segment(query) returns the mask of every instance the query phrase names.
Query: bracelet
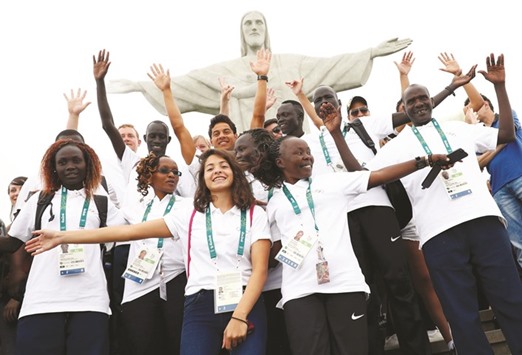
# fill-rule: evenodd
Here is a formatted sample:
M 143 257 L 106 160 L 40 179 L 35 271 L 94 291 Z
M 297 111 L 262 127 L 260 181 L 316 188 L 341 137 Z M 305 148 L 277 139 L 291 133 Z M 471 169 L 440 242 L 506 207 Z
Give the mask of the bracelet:
M 266 75 L 258 75 L 257 78 L 257 80 L 264 80 L 268 82 L 268 76 Z
M 249 325 L 247 320 L 243 320 L 243 319 L 237 317 L 231 316 L 231 320 L 232 319 L 242 322 L 248 326 Z
M 448 86 L 444 88 L 446 89 L 444 90 L 447 90 L 451 95 L 455 96 L 454 90 L 453 90 Z
M 428 160 L 428 159 L 426 156 L 422 157 L 419 156 L 415 158 L 416 169 L 419 170 L 424 168 L 429 165 Z
M 432 167 L 433 167 L 434 164 L 432 154 L 429 154 L 427 157 L 429 166 Z

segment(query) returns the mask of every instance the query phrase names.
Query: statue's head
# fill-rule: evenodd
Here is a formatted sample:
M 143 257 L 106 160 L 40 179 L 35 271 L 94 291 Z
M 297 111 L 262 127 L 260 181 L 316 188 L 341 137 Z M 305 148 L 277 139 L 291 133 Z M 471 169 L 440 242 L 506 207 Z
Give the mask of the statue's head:
M 267 27 L 266 20 L 263 14 L 257 11 L 252 11 L 247 13 L 242 17 L 240 26 L 241 40 L 241 55 L 242 57 L 247 55 L 249 49 L 253 49 L 256 51 L 261 48 L 270 49 L 270 41 Z

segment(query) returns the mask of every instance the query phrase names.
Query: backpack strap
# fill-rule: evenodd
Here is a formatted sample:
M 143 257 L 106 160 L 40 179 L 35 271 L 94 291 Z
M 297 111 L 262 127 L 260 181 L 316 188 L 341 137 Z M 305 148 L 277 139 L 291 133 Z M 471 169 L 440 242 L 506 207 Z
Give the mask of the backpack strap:
M 191 241 L 192 231 L 193 221 L 196 211 L 194 208 L 190 218 L 189 224 L 188 233 L 187 260 L 187 271 L 186 269 L 187 279 L 189 276 L 190 271 L 190 267 L 191 255 L 190 257 Z
M 377 151 L 375 147 L 375 144 L 369 135 L 360 119 L 356 119 L 349 124 L 351 128 L 353 128 L 356 133 L 362 141 L 367 147 L 371 149 L 374 154 L 377 154 Z
M 35 214 L 35 223 L 34 230 L 40 230 L 41 228 L 41 219 L 43 215 L 43 213 L 47 206 L 50 205 L 55 193 L 54 191 L 48 194 L 47 195 L 44 191 L 40 191 L 38 199 L 37 206 Z M 54 215 L 51 208 L 50 214 L 51 212 L 51 216 L 50 221 L 54 219 Z
M 108 226 L 106 224 L 107 219 L 108 205 L 108 197 L 104 195 L 98 195 L 94 194 L 93 197 L 95 203 L 99 214 L 100 222 L 100 228 Z
M 101 184 L 103 188 L 107 193 L 108 194 L 109 194 L 109 190 L 107 181 L 105 176 L 103 174 L 101 177 Z

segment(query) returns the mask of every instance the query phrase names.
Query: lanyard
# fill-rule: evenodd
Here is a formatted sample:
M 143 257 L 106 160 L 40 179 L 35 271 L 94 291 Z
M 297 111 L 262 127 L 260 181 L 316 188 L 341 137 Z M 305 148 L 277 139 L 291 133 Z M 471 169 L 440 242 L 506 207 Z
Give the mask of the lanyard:
M 346 135 L 350 129 L 350 124 L 349 122 L 345 122 L 345 124 L 343 128 L 342 132 L 344 139 L 346 136 Z
M 448 140 L 445 134 L 438 123 L 434 117 L 432 120 L 433 124 L 440 136 L 448 154 L 452 152 L 452 149 Z M 413 132 L 421 144 L 425 151 L 427 155 L 431 155 L 432 153 L 431 149 L 428 146 L 426 142 L 421 134 L 415 126 L 411 126 L 411 128 Z
M 60 217 L 60 231 L 66 231 L 66 211 L 67 193 L 67 189 L 62 186 L 61 192 L 62 192 L 61 196 Z M 86 197 L 84 203 L 82 210 L 79 225 L 79 229 L 84 229 L 86 224 L 87 215 L 90 202 Z
M 206 231 L 207 241 L 210 257 L 215 263 L 216 261 L 217 255 L 214 242 L 212 228 L 212 224 L 210 206 L 206 208 Z M 241 222 L 239 239 L 237 253 L 238 257 L 243 257 L 246 234 L 246 210 L 242 209 L 241 212 Z
M 170 212 L 175 202 L 175 197 L 176 196 L 172 195 L 169 201 L 163 214 L 163 216 L 164 216 Z M 147 221 L 148 216 L 151 210 L 152 205 L 154 201 L 154 199 L 152 199 L 148 204 L 145 211 L 143 216 L 142 221 L 143 222 Z M 158 238 L 158 241 L 157 248 L 160 249 L 163 247 L 163 242 L 164 238 Z
M 311 180 L 310 178 L 306 194 L 307 202 L 313 217 L 314 221 L 314 226 L 317 233 L 319 231 L 318 227 L 316 223 L 315 212 L 314 202 L 312 197 L 310 185 L 311 185 Z M 301 214 L 301 210 L 298 205 L 297 202 L 291 193 L 288 189 L 284 183 L 283 186 L 283 191 L 288 200 L 291 204 L 295 214 L 299 216 Z
M 322 151 L 327 165 L 330 166 L 331 166 L 332 163 L 331 158 L 325 143 L 324 136 L 324 127 L 325 126 L 321 127 L 321 132 L 319 138 L 321 146 Z

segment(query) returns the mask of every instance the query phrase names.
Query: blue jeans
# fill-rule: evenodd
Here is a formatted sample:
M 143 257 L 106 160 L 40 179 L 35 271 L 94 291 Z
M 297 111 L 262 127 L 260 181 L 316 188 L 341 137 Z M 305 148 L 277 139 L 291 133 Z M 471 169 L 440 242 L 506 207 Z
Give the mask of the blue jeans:
M 502 213 L 507 222 L 507 228 L 510 240 L 514 247 L 518 263 L 522 266 L 522 177 L 520 177 L 503 186 L 502 188 L 495 193 L 494 198 Z
M 222 344 L 224 331 L 229 321 L 232 314 L 231 312 L 218 314 L 214 313 L 214 290 L 203 290 L 195 294 L 191 295 L 185 297 L 184 315 L 181 339 L 181 355 L 188 355 L 201 354 L 215 355 L 219 354 Z M 254 323 L 255 328 L 253 332 L 247 336 L 247 340 L 235 348 L 229 353 L 232 355 L 239 355 L 243 354 L 254 355 L 265 355 L 266 341 L 266 315 L 262 294 L 248 316 L 248 320 Z

